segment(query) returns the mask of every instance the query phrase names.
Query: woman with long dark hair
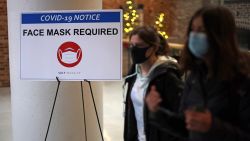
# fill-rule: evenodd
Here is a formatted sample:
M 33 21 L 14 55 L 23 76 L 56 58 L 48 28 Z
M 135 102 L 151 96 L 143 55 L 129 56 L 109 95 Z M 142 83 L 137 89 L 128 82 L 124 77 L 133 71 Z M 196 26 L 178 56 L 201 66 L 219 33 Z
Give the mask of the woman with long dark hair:
M 236 37 L 236 28 L 234 18 L 230 11 L 226 8 L 219 6 L 215 7 L 204 7 L 197 11 L 192 18 L 188 26 L 187 39 L 180 61 L 182 69 L 189 74 L 186 81 L 179 112 L 183 114 L 184 125 L 188 132 L 187 140 L 192 141 L 250 141 L 250 76 L 249 65 L 250 61 L 239 49 Z M 146 100 L 149 108 L 153 113 L 157 113 L 161 97 L 157 91 L 151 90 Z M 163 125 L 166 129 L 168 124 Z M 152 120 L 157 120 L 157 116 Z M 178 128 L 174 131 L 178 132 Z M 169 115 L 165 114 L 166 118 Z

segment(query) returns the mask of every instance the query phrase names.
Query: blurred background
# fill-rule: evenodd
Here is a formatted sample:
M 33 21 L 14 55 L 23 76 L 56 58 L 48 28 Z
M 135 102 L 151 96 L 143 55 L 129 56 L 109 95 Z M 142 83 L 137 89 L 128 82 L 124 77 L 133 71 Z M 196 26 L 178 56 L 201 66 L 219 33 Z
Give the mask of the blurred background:
M 250 49 L 250 0 L 103 0 L 103 9 L 123 9 L 123 75 L 126 75 L 130 65 L 131 65 L 129 57 L 128 46 L 128 36 L 131 30 L 139 25 L 150 25 L 155 26 L 159 33 L 163 35 L 168 40 L 170 47 L 170 55 L 178 59 L 182 48 L 186 38 L 186 29 L 192 14 L 198 9 L 203 6 L 210 5 L 223 5 L 227 7 L 231 10 L 235 17 L 237 28 L 238 39 L 241 48 L 248 50 Z M 7 0 L 0 0 L 0 141 L 11 141 L 11 126 L 10 89 L 9 64 L 8 41 L 7 12 Z M 103 108 L 104 134 L 106 141 L 122 141 L 123 125 L 123 113 L 122 82 L 104 82 Z

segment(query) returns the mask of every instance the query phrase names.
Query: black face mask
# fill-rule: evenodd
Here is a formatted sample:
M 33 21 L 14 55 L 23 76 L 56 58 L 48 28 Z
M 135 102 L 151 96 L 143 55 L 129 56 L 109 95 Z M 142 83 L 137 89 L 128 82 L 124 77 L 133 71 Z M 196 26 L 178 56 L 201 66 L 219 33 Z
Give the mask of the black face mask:
M 134 46 L 130 48 L 131 55 L 133 63 L 136 64 L 140 64 L 146 61 L 149 57 L 147 57 L 145 56 L 147 51 L 150 47 L 150 46 L 148 47 L 140 48 L 136 46 Z

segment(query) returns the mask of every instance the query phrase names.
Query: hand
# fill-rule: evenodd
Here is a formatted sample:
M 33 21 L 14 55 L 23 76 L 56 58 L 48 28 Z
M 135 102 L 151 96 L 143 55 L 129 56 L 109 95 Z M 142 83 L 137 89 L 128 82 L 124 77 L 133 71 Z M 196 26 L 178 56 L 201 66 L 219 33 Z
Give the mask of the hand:
M 155 86 L 151 86 L 151 88 L 146 98 L 146 100 L 145 100 L 148 107 L 151 112 L 156 112 L 159 107 L 159 104 L 162 100 L 160 96 L 160 95 L 156 89 L 156 88 Z
M 185 112 L 185 116 L 186 128 L 191 131 L 202 132 L 204 133 L 208 131 L 211 127 L 212 122 L 212 118 L 211 111 L 210 113 L 207 109 L 205 112 L 199 112 L 192 110 L 186 110 Z

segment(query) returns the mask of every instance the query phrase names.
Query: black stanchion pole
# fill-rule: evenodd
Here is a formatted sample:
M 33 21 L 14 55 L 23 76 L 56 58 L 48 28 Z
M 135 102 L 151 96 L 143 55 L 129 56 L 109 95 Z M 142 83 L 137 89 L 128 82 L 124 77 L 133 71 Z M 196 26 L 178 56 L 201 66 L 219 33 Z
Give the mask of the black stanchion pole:
M 52 109 L 50 117 L 48 126 L 45 138 L 45 141 L 47 140 L 47 138 L 49 131 L 52 118 L 54 110 L 55 105 L 57 98 L 59 88 L 60 84 L 59 78 L 57 76 L 56 78 L 58 83 L 56 93 L 54 100 Z
M 100 124 L 99 116 L 98 115 L 95 102 L 92 89 L 90 81 L 86 80 L 84 81 L 88 82 L 90 88 L 92 99 L 94 106 L 97 119 L 99 127 L 100 132 L 102 139 L 102 141 L 104 141 L 104 140 L 101 127 Z
M 85 141 L 87 141 L 87 127 L 85 113 L 85 109 L 84 102 L 83 89 L 82 80 L 81 82 L 81 92 L 82 98 L 82 102 L 83 106 L 82 104 L 83 108 L 83 113 L 84 119 L 85 133 Z

